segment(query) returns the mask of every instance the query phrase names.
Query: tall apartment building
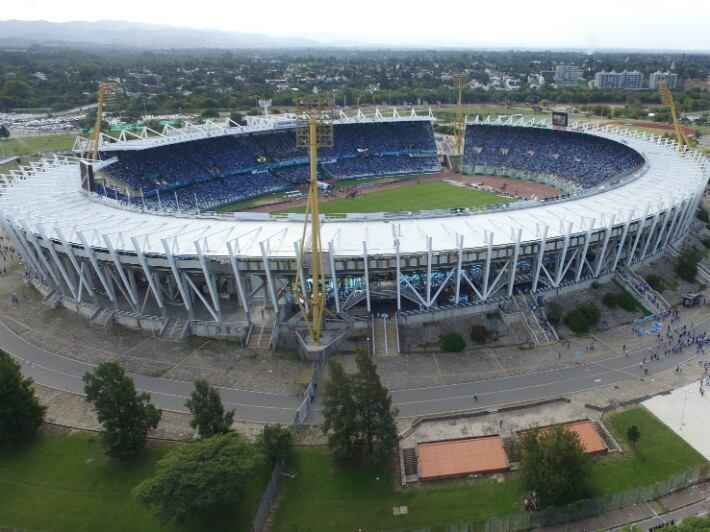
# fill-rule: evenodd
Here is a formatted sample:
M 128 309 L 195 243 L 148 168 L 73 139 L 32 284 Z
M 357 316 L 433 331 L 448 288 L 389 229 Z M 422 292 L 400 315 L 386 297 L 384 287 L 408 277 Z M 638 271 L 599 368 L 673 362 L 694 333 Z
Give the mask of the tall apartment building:
M 556 65 L 555 70 L 554 81 L 560 86 L 572 87 L 577 85 L 577 81 L 582 75 L 582 71 L 577 65 Z
M 676 73 L 655 71 L 655 72 L 650 74 L 649 79 L 649 89 L 658 89 L 658 83 L 661 81 L 665 81 L 669 89 L 673 90 L 677 88 L 678 76 Z
M 602 71 L 596 73 L 594 79 L 594 86 L 599 89 L 641 89 L 643 85 L 643 73 L 636 71 L 610 72 Z

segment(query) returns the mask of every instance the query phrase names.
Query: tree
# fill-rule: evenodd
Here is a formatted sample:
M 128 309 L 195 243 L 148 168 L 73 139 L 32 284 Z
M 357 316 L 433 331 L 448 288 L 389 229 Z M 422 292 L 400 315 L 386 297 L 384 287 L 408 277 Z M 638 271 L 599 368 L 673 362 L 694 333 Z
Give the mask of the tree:
M 480 324 L 474 324 L 471 328 L 470 337 L 473 342 L 478 344 L 482 344 L 486 342 L 491 336 L 489 331 L 484 325 Z
M 132 379 L 126 375 L 122 367 L 117 362 L 106 362 L 98 365 L 94 372 L 85 374 L 83 378 L 85 385 L 84 390 L 88 401 L 94 406 L 99 421 L 103 427 L 101 437 L 103 445 L 108 455 L 114 458 L 125 459 L 135 455 L 144 448 L 148 431 L 157 427 L 162 414 L 150 402 L 150 396 L 146 393 L 137 393 Z
M 634 424 L 628 427 L 627 432 L 627 438 L 633 447 L 634 447 L 639 440 L 641 436 L 641 432 L 637 425 Z
M 465 347 L 465 341 L 460 334 L 455 332 L 452 332 L 447 334 L 440 337 L 440 347 L 442 351 L 447 352 L 458 352 L 462 351 Z
M 356 357 L 357 373 L 351 377 L 346 374 L 341 364 L 334 360 L 329 363 L 329 376 L 324 385 L 323 394 L 323 432 L 328 435 L 328 445 L 336 461 L 343 462 L 354 459 L 377 463 L 387 459 L 395 449 L 397 442 L 397 433 L 395 421 L 396 412 L 391 405 L 391 398 L 386 388 L 382 385 L 374 364 L 366 352 L 360 352 Z
M 190 396 L 186 401 L 186 405 L 192 414 L 193 417 L 190 424 L 193 429 L 196 427 L 201 438 L 207 438 L 217 434 L 230 433 L 234 415 L 234 410 L 225 412 L 221 398 L 217 390 L 213 387 L 204 379 L 197 379 L 194 383 L 195 387 Z
M 356 406 L 353 394 L 353 383 L 346 373 L 342 365 L 335 359 L 331 359 L 329 363 L 329 374 L 324 384 L 322 398 L 323 406 L 322 413 L 324 421 L 321 427 L 324 434 L 328 434 L 328 446 L 336 461 L 343 462 L 355 456 L 356 434 L 357 429 L 356 422 Z
M 364 459 L 373 463 L 380 463 L 389 458 L 397 447 L 396 411 L 392 407 L 390 394 L 382 384 L 375 364 L 366 352 L 360 352 L 356 357 L 357 372 L 353 378 L 353 391 L 357 412 L 356 425 L 361 443 L 361 454 Z
M 7 353 L 0 351 L 0 446 L 17 443 L 27 439 L 43 424 L 46 408 L 40 404 L 36 397 L 32 386 L 33 382 L 31 378 L 23 378 L 19 364 L 12 359 Z
M 269 463 L 273 465 L 281 458 L 288 459 L 293 451 L 293 436 L 289 428 L 278 425 L 265 425 L 263 430 L 259 438 L 259 443 Z
M 8 129 L 4 124 L 0 124 L 0 139 L 6 138 L 10 138 L 10 133 Z
M 521 439 L 521 471 L 523 484 L 526 489 L 536 492 L 538 500 L 544 507 L 570 503 L 581 499 L 588 495 L 588 481 L 590 469 L 590 458 L 585 454 L 578 435 L 560 426 L 542 431 L 534 429 L 525 432 Z
M 254 448 L 247 443 L 240 437 L 222 434 L 187 444 L 177 446 L 157 462 L 155 475 L 145 480 L 135 487 L 132 493 L 138 501 L 153 509 L 161 520 L 167 522 L 173 521 L 182 522 L 191 517 L 203 519 L 216 513 L 220 513 L 240 503 L 245 488 L 252 479 L 260 463 L 261 458 Z

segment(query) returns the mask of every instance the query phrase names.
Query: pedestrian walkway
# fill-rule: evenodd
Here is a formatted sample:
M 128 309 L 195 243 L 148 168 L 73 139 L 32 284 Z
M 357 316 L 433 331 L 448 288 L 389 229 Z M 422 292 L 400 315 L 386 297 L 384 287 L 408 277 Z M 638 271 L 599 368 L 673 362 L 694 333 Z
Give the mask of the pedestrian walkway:
M 552 532 L 566 532 L 588 530 L 608 530 L 619 531 L 630 525 L 635 525 L 640 530 L 646 531 L 655 526 L 660 526 L 685 516 L 701 514 L 710 511 L 710 483 L 701 483 L 659 498 L 658 500 L 635 505 L 574 522 L 544 528 Z
M 706 392 L 705 379 L 701 379 L 703 384 L 696 382 L 674 390 L 668 394 L 656 396 L 643 402 L 643 405 L 677 434 L 706 458 L 710 460 L 710 413 L 710 392 Z

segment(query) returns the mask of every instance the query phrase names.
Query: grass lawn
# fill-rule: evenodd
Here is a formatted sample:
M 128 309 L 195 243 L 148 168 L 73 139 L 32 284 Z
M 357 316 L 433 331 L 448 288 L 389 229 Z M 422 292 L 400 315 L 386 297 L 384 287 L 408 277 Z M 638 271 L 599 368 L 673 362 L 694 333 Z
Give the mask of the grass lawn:
M 707 463 L 701 455 L 686 443 L 664 424 L 642 407 L 637 407 L 621 412 L 612 414 L 605 418 L 605 424 L 628 452 L 610 456 L 595 465 L 592 484 L 598 494 L 610 494 L 627 490 L 640 486 L 647 486 Z M 641 436 L 635 448 L 631 449 L 626 436 L 628 427 L 634 424 L 638 426 Z
M 249 489 L 246 503 L 227 517 L 219 518 L 217 523 L 206 523 L 202 526 L 165 526 L 158 522 L 151 512 L 132 499 L 129 491 L 141 481 L 152 474 L 155 462 L 169 450 L 172 445 L 166 444 L 151 447 L 136 462 L 122 463 L 106 457 L 95 435 L 83 433 L 73 434 L 39 435 L 27 445 L 17 449 L 0 451 L 0 527 L 27 530 L 45 530 L 75 532 L 116 531 L 175 531 L 216 530 L 247 531 L 254 514 L 269 472 L 263 471 L 263 481 L 255 482 Z
M 393 487 L 398 480 L 393 471 L 382 472 L 370 467 L 360 467 L 345 472 L 332 466 L 325 447 L 300 448 L 293 463 L 286 470 L 295 477 L 286 479 L 285 487 L 273 528 L 274 532 L 320 532 L 385 530 L 406 527 L 457 522 L 472 519 L 482 523 L 489 514 L 503 515 L 518 512 L 520 487 L 515 475 L 504 483 L 488 480 L 446 482 L 419 488 L 410 488 L 399 492 Z M 396 517 L 392 515 L 392 507 L 407 505 L 409 514 Z
M 3 156 L 8 157 L 18 155 L 25 155 L 34 153 L 55 152 L 67 152 L 71 150 L 75 139 L 75 135 L 41 135 L 43 136 L 13 137 L 0 141 L 0 158 Z
M 273 528 L 274 532 L 322 532 L 387 530 L 409 527 L 438 527 L 454 523 L 471 522 L 480 528 L 489 517 L 500 517 L 521 512 L 523 490 L 517 473 L 507 474 L 503 483 L 488 479 L 466 480 L 425 484 L 403 490 L 395 488 L 399 481 L 398 471 L 361 467 L 351 470 L 338 469 L 330 462 L 327 450 L 321 446 L 297 449 L 295 460 L 286 469 L 295 476 L 284 480 L 281 500 Z M 661 481 L 706 463 L 701 456 L 646 410 L 639 407 L 609 415 L 605 423 L 628 452 L 595 459 L 590 480 L 595 496 L 608 495 Z M 625 433 L 632 423 L 640 428 L 641 438 L 634 450 L 629 448 Z M 407 505 L 409 513 L 403 516 L 392 516 L 392 507 Z
M 438 209 L 462 207 L 469 207 L 474 208 L 489 205 L 507 203 L 511 201 L 495 194 L 454 185 L 444 182 L 429 182 L 403 187 L 364 194 L 357 197 L 323 201 L 320 205 L 320 212 L 324 214 L 353 213 Z M 285 210 L 280 212 L 305 212 L 305 206 Z

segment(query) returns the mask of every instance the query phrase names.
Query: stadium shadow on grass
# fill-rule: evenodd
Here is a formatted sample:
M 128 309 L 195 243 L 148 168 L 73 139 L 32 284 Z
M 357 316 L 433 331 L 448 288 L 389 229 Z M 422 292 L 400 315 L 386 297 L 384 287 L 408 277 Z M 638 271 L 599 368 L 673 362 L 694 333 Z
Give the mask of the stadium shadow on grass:
M 365 194 L 352 198 L 346 198 L 321 201 L 320 206 L 320 212 L 324 214 L 386 212 L 441 209 L 454 208 L 470 208 L 474 209 L 486 206 L 509 203 L 511 200 L 496 194 L 443 182 L 428 182 Z M 292 212 L 301 213 L 305 212 L 305 206 L 283 210 L 278 212 Z

